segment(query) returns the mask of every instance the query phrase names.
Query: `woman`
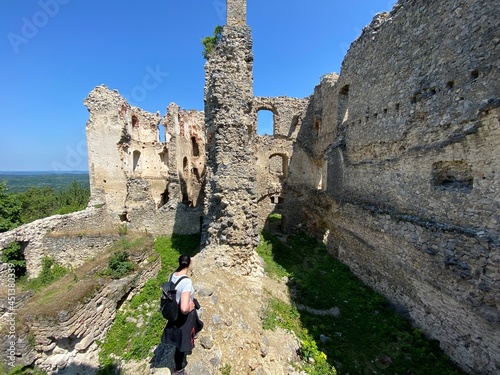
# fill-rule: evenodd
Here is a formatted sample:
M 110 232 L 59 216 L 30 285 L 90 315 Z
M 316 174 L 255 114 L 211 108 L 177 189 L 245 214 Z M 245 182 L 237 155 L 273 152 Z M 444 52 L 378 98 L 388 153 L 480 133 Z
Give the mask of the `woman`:
M 198 317 L 194 296 L 194 288 L 191 279 L 187 277 L 188 271 L 191 264 L 191 260 L 190 256 L 186 254 L 182 254 L 178 260 L 179 266 L 170 278 L 174 284 L 182 277 L 184 277 L 179 283 L 176 288 L 176 298 L 180 312 L 176 321 L 172 322 L 168 321 L 162 336 L 162 342 L 166 344 L 172 344 L 176 346 L 175 354 L 174 358 L 175 362 L 175 368 L 173 374 L 178 375 L 187 375 L 185 368 L 187 364 L 186 356 L 194 347 L 194 342 L 195 336 L 202 328 L 203 324 Z

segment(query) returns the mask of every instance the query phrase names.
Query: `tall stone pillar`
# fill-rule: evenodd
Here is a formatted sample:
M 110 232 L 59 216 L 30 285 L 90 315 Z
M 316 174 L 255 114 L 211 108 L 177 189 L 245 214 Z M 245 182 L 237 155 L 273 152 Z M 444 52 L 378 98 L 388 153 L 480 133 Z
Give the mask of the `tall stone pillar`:
M 231 267 L 241 274 L 251 274 L 258 268 L 255 253 L 255 248 L 258 242 L 257 219 L 256 159 L 255 155 L 256 119 L 252 112 L 253 90 L 253 60 L 251 30 L 246 24 L 246 0 L 227 0 L 227 25 L 223 27 L 222 38 L 215 50 L 210 56 L 205 66 L 206 73 L 205 96 L 205 117 L 207 136 L 207 179 L 205 212 L 202 236 L 204 251 L 215 253 L 221 265 Z
M 227 18 L 226 22 L 228 26 L 246 26 L 246 0 L 226 0 L 227 4 Z

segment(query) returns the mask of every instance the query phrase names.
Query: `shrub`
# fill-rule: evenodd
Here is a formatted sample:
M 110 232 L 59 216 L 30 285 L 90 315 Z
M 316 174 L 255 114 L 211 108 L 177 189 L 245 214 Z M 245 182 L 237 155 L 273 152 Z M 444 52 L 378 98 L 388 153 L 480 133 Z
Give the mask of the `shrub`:
M 1 260 L 4 263 L 9 263 L 14 265 L 16 279 L 20 278 L 26 274 L 26 262 L 24 254 L 22 250 L 21 244 L 18 242 L 11 242 L 7 247 L 3 249 Z
M 113 254 L 110 258 L 108 264 L 108 268 L 106 274 L 110 275 L 111 277 L 116 279 L 120 278 L 124 276 L 130 272 L 135 268 L 134 263 L 128 261 L 129 257 L 128 251 L 118 251 Z

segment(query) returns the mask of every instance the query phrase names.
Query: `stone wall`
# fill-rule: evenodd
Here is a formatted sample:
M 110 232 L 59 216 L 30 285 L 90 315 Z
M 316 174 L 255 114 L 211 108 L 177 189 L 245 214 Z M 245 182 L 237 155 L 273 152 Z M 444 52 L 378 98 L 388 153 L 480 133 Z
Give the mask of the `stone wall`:
M 117 280 L 113 280 L 107 284 L 99 283 L 93 295 L 72 305 L 61 304 L 57 310 L 48 312 L 41 312 L 29 296 L 19 297 L 19 303 L 16 309 L 18 316 L 22 316 L 22 322 L 18 322 L 18 327 L 16 347 L 17 364 L 26 366 L 34 364 L 39 368 L 50 373 L 60 373 L 66 368 L 71 368 L 73 372 L 82 373 L 93 373 L 92 368 L 98 368 L 98 350 L 97 341 L 104 339 L 115 318 L 117 311 L 125 300 L 134 296 L 144 285 L 147 281 L 155 277 L 162 266 L 159 255 L 154 256 L 154 247 L 136 256 L 133 260 L 138 264 L 137 270 L 132 274 Z M 89 274 L 82 278 L 83 283 L 90 278 L 96 278 L 96 275 Z M 80 283 L 76 280 L 76 284 L 72 286 L 77 294 Z M 8 350 L 2 350 L 1 359 L 7 364 L 4 357 Z M 2 340 L 1 346 L 7 345 L 8 340 Z M 0 316 L 2 323 L 4 317 Z
M 500 81 L 498 74 L 498 20 L 495 3 L 485 1 L 439 1 L 408 0 L 399 2 L 391 13 L 379 14 L 351 46 L 343 62 L 340 75 L 332 74 L 324 77 L 312 96 L 290 159 L 289 176 L 284 195 L 288 229 L 305 220 L 311 229 L 328 242 L 329 248 L 363 280 L 394 302 L 433 338 L 439 340 L 444 351 L 467 372 L 475 374 L 493 374 L 500 370 L 499 260 L 500 197 L 499 156 L 498 151 L 500 143 L 499 104 Z M 302 214 L 297 214 L 297 206 L 303 207 Z
M 308 99 L 300 99 L 284 97 L 254 97 L 253 112 L 257 119 L 257 113 L 261 110 L 267 110 L 273 112 L 273 135 L 258 136 L 255 140 L 256 144 L 258 207 L 259 228 L 264 228 L 267 217 L 273 212 L 279 213 L 283 202 L 282 191 L 283 182 L 289 178 L 289 165 L 297 135 L 302 124 L 302 120 L 308 105 Z
M 103 206 L 105 213 L 114 224 L 124 226 L 132 230 L 167 235 L 174 233 L 194 233 L 200 231 L 200 221 L 205 158 L 203 151 L 205 142 L 203 131 L 204 113 L 196 111 L 182 111 L 173 103 L 169 106 L 167 115 L 161 120 L 159 113 L 152 114 L 135 107 L 130 106 L 118 92 L 109 90 L 103 85 L 94 89 L 84 101 L 91 115 L 87 124 L 87 136 L 91 193 L 91 205 Z M 165 141 L 160 141 L 160 121 L 165 129 Z
M 21 245 L 26 261 L 27 274 L 29 278 L 37 277 L 42 268 L 42 258 L 47 257 L 54 257 L 60 265 L 74 267 L 81 265 L 85 260 L 96 255 L 105 247 L 118 238 L 118 227 L 112 225 L 100 209 L 90 208 L 84 211 L 63 215 L 57 215 L 30 223 L 4 233 L 0 233 L 0 252 L 13 242 L 17 242 Z M 0 270 L 0 277 L 5 277 Z

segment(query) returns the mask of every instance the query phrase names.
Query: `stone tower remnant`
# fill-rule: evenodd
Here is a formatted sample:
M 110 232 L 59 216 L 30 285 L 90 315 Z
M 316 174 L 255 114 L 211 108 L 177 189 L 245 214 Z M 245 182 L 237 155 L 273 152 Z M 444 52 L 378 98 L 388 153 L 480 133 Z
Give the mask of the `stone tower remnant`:
M 253 60 L 251 30 L 246 23 L 246 0 L 227 0 L 227 24 L 223 27 L 222 38 L 206 63 L 205 106 L 205 122 L 207 138 L 207 162 L 206 211 L 204 217 L 202 240 L 206 252 L 215 251 L 220 254 L 223 265 L 234 267 L 244 274 L 250 274 L 254 266 L 252 265 L 256 246 L 258 242 L 257 189 L 256 181 L 257 177 L 255 153 L 256 136 L 255 116 L 252 111 L 253 93 Z

